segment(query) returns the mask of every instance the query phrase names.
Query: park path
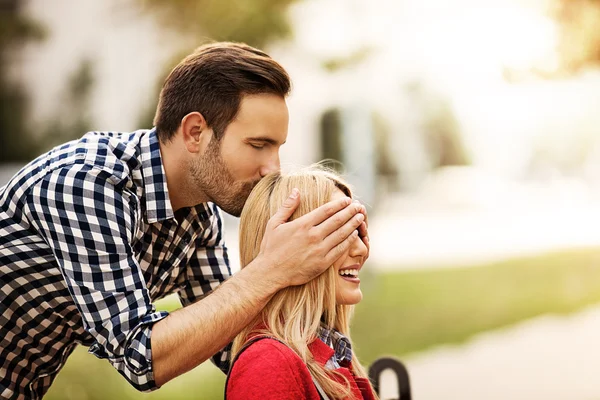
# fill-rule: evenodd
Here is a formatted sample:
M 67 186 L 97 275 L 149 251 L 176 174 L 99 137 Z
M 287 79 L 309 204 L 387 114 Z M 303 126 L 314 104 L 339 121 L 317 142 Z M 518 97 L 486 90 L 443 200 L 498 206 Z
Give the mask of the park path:
M 505 198 L 499 202 L 467 204 L 421 195 L 398 196 L 383 203 L 370 223 L 371 255 L 369 262 L 385 270 L 478 265 L 491 261 L 571 248 L 600 246 L 597 228 L 600 224 L 600 203 L 591 196 L 576 198 L 559 198 L 545 189 L 539 192 L 531 191 L 515 202 Z M 600 400 L 600 305 L 567 316 L 547 315 L 524 321 L 514 326 L 479 334 L 465 344 L 454 346 L 444 346 L 413 355 L 404 360 L 411 377 L 413 400 Z M 382 399 L 393 398 L 394 378 L 385 374 L 382 383 Z M 555 193 L 565 193 L 557 188 Z
M 444 346 L 411 356 L 404 360 L 410 375 L 413 399 L 418 400 L 590 400 L 600 400 L 600 345 L 598 338 L 600 331 L 600 305 L 566 316 L 549 315 L 535 318 L 505 329 L 483 333 L 475 337 L 467 343 L 459 346 Z M 393 375 L 384 372 L 382 379 L 382 400 L 393 398 L 395 383 Z

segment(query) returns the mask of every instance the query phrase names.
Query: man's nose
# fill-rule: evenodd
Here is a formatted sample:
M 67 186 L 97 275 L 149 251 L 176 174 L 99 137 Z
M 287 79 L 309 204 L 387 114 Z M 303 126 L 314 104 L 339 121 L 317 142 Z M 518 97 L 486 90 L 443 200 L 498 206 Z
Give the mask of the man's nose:
M 266 163 L 261 167 L 260 172 L 261 177 L 263 177 L 271 173 L 276 172 L 280 170 L 280 163 L 279 156 L 277 153 L 277 155 L 270 158 L 267 163 Z

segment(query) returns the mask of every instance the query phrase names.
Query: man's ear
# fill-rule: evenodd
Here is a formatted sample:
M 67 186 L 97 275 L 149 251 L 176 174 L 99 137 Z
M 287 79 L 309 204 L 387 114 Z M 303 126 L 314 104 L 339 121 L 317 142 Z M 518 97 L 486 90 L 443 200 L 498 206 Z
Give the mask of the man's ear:
M 213 132 L 207 125 L 206 121 L 201 113 L 197 112 L 193 112 L 188 114 L 182 119 L 181 126 L 182 135 L 184 143 L 188 151 L 192 153 L 203 153 L 211 139 Z

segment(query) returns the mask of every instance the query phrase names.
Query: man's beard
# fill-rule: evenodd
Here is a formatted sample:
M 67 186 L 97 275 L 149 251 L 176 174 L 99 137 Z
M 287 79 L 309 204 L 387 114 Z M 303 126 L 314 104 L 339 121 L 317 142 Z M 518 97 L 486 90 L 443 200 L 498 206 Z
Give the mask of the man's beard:
M 240 181 L 236 182 L 227 167 L 220 153 L 220 143 L 213 138 L 210 142 L 207 149 L 199 161 L 191 163 L 191 171 L 192 184 L 201 191 L 213 202 L 223 210 L 229 214 L 238 217 L 240 216 L 244 205 L 253 188 L 258 181 Z

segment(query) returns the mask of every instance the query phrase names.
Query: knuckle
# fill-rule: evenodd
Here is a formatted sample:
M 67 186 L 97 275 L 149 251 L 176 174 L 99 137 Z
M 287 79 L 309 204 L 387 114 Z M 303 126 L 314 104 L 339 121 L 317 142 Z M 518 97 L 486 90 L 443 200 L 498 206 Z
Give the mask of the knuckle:
M 267 223 L 266 226 L 266 231 L 270 231 L 273 230 L 274 220 L 273 218 L 270 218 Z
M 344 243 L 348 238 L 348 233 L 342 230 L 338 232 L 338 240 L 339 244 L 338 247 L 344 244 Z
M 334 206 L 330 204 L 326 204 L 324 209 L 327 216 L 331 216 L 335 214 L 336 212 L 336 210 Z
M 308 233 L 308 239 L 311 244 L 317 243 L 320 241 L 319 238 L 319 234 L 314 230 L 310 230 Z
M 341 226 L 347 221 L 341 213 L 337 213 L 336 215 L 332 217 L 334 222 L 337 226 Z

